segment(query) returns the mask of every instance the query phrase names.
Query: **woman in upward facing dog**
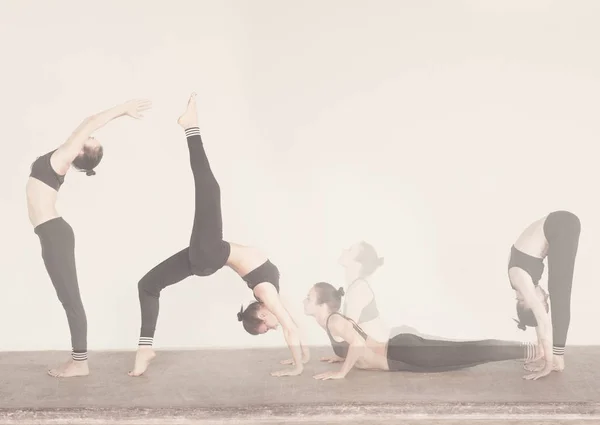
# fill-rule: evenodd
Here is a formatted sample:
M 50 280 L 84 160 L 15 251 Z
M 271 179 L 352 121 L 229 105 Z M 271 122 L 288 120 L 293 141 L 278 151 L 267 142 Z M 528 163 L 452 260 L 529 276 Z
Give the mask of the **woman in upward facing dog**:
M 379 257 L 374 247 L 365 241 L 361 241 L 342 251 L 337 263 L 344 267 L 346 287 L 340 291 L 345 295 L 342 310 L 342 314 L 359 325 L 371 339 L 380 342 L 385 342 L 392 336 L 401 333 L 408 333 L 429 339 L 450 341 L 451 339 L 425 334 L 412 327 L 404 325 L 389 329 L 382 319 L 369 281 L 373 275 L 384 263 L 383 257 Z M 331 363 L 339 363 L 344 362 L 348 349 L 348 343 L 329 337 L 335 355 L 331 357 L 324 357 L 320 360 Z
M 138 285 L 141 310 L 141 330 L 134 368 L 129 372 L 129 376 L 139 376 L 145 372 L 150 362 L 155 356 L 152 346 L 159 310 L 159 299 L 161 291 L 168 286 L 175 284 L 192 275 L 203 276 L 210 276 L 226 265 L 236 272 L 249 286 L 258 302 L 238 313 L 238 320 L 242 321 L 246 330 L 252 334 L 261 334 L 282 325 L 285 339 L 292 353 L 295 367 L 272 373 L 273 376 L 297 375 L 303 372 L 303 364 L 309 360 L 309 353 L 306 347 L 301 344 L 298 327 L 281 301 L 279 295 L 279 272 L 276 266 L 261 252 L 256 248 L 238 245 L 223 240 L 220 191 L 220 187 L 211 169 L 200 134 L 196 108 L 196 95 L 194 92 L 189 99 L 186 111 L 178 120 L 178 124 L 184 129 L 190 156 L 190 162 L 195 185 L 195 216 L 189 246 L 180 251 L 156 266 L 140 280 Z
M 389 340 L 390 331 L 386 326 L 380 316 L 374 293 L 371 287 L 369 280 L 379 267 L 383 265 L 383 258 L 379 257 L 374 247 L 366 242 L 361 241 L 342 251 L 338 263 L 344 268 L 345 288 L 345 296 L 342 308 L 342 314 L 357 323 L 372 339 L 382 342 Z M 347 344 L 339 342 L 332 338 L 331 343 L 336 356 L 320 358 L 322 362 L 339 363 L 345 360 L 348 348 Z
M 314 379 L 343 379 L 354 366 L 360 369 L 390 371 L 404 371 L 425 373 L 440 372 L 461 369 L 491 362 L 510 360 L 521 360 L 532 361 L 541 357 L 541 349 L 534 344 L 496 340 L 492 339 L 476 341 L 453 341 L 424 338 L 411 333 L 401 333 L 382 342 L 374 340 L 355 322 L 339 312 L 343 288 L 337 290 L 328 283 L 320 282 L 313 286 L 304 302 L 304 313 L 314 317 L 319 325 L 326 330 L 330 339 L 346 345 L 347 355 L 340 370 L 327 372 L 315 375 Z
M 567 211 L 555 211 L 536 221 L 524 230 L 512 247 L 508 267 L 508 273 L 511 286 L 516 292 L 517 303 L 518 327 L 525 330 L 527 326 L 535 327 L 539 344 L 544 348 L 544 358 L 537 364 L 526 364 L 525 367 L 539 378 L 548 375 L 551 371 L 564 371 L 564 356 L 568 330 L 570 322 L 570 305 L 575 263 L 581 229 L 580 219 L 574 214 Z M 544 268 L 543 260 L 548 257 L 548 289 L 551 306 L 551 321 L 549 315 L 548 295 L 539 284 Z
M 89 375 L 87 357 L 87 321 L 79 290 L 75 259 L 75 240 L 73 230 L 57 211 L 56 204 L 59 190 L 64 181 L 66 174 L 72 166 L 90 176 L 95 174 L 94 169 L 102 159 L 104 149 L 97 140 L 90 136 L 97 130 L 115 118 L 126 115 L 136 118 L 141 118 L 140 112 L 151 108 L 151 102 L 143 100 L 135 100 L 86 118 L 61 146 L 39 157 L 33 162 L 26 189 L 29 219 L 40 240 L 42 257 L 48 274 L 66 313 L 71 335 L 72 349 L 72 359 L 59 367 L 48 370 L 49 375 L 56 377 L 71 377 Z

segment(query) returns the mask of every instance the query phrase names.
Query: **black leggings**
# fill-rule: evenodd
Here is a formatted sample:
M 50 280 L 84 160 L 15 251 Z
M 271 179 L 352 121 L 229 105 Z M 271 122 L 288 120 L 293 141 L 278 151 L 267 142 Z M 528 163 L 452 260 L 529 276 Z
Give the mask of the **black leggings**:
M 75 257 L 75 239 L 73 229 L 61 216 L 47 221 L 35 227 L 34 231 L 39 237 L 42 250 L 42 256 L 45 266 L 58 297 L 63 306 L 66 313 L 71 335 L 72 349 L 72 356 L 74 360 L 82 361 L 87 359 L 87 320 L 80 294 L 77 275 Z
M 475 341 L 445 341 L 426 339 L 413 334 L 403 333 L 392 337 L 388 343 L 387 359 L 390 371 L 437 372 L 455 370 L 491 362 L 521 359 L 533 359 L 535 353 L 533 344 L 527 343 L 513 342 L 490 339 Z
M 564 354 L 570 320 L 571 295 L 575 263 L 581 229 L 580 219 L 572 213 L 567 211 L 556 211 L 549 214 L 544 223 L 544 231 L 548 244 L 547 260 L 548 264 L 548 289 L 551 305 L 551 315 L 553 330 L 553 353 L 559 355 Z
M 195 216 L 189 246 L 163 261 L 151 270 L 139 281 L 138 285 L 142 324 L 141 327 L 139 345 L 152 345 L 159 311 L 159 299 L 161 290 L 168 286 L 175 284 L 192 275 L 203 276 L 208 276 L 214 273 L 225 265 L 230 253 L 230 244 L 223 240 L 222 227 L 220 188 L 216 179 L 212 172 L 201 138 L 199 128 L 193 127 L 185 130 L 190 156 L 190 162 L 195 184 Z

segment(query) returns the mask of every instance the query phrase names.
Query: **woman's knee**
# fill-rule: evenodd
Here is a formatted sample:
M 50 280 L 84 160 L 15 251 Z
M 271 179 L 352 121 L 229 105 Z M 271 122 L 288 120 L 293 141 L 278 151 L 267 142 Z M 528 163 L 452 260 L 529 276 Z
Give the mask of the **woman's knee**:
M 138 283 L 138 292 L 140 297 L 147 295 L 157 298 L 159 297 L 161 289 L 159 283 L 148 274 L 143 277 Z

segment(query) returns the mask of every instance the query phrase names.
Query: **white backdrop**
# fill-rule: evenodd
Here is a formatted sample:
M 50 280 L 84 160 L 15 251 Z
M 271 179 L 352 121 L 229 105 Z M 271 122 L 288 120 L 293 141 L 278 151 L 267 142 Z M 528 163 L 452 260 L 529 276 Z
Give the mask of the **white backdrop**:
M 599 129 L 600 61 L 596 53 L 600 34 L 596 18 L 600 5 L 594 2 L 418 1 L 305 1 L 301 3 L 266 1 L 101 2 L 64 1 L 51 3 L 11 0 L 0 3 L 2 71 L 0 82 L 4 164 L 0 169 L 2 180 L 0 326 L 3 350 L 71 349 L 66 318 L 43 266 L 39 242 L 28 221 L 24 189 L 31 161 L 62 143 L 84 117 L 131 98 L 148 97 L 155 105 L 142 121 L 120 118 L 95 134 L 105 146 L 105 156 L 94 178 L 71 172 L 60 192 L 59 210 L 75 230 L 80 286 L 88 317 L 90 349 L 135 349 L 140 325 L 137 282 L 149 269 L 188 243 L 193 214 L 193 184 L 183 132 L 176 124 L 191 91 L 197 91 L 201 126 L 209 157 L 221 185 L 226 240 L 263 247 L 282 272 L 282 292 L 301 314 L 301 301 L 312 284 L 323 279 L 340 286 L 344 275 L 336 262 L 340 249 L 362 239 L 372 243 L 387 262 L 372 281 L 383 316 L 391 327 L 407 324 L 425 332 L 453 338 L 534 339 L 533 329 L 524 334 L 514 326 L 514 296 L 507 279 L 506 267 L 510 246 L 526 226 L 554 209 L 569 209 L 581 217 L 582 231 L 575 276 L 569 344 L 599 344 L 600 335 L 591 324 L 597 323 L 598 274 L 593 265 L 600 233 L 596 162 Z M 237 347 L 285 345 L 281 333 L 255 337 L 246 334 L 235 317 L 241 302 L 252 301 L 252 293 L 232 271 L 226 269 L 208 278 L 193 277 L 162 292 L 156 347 Z M 301 318 L 312 343 L 327 343 L 327 337 L 312 320 Z

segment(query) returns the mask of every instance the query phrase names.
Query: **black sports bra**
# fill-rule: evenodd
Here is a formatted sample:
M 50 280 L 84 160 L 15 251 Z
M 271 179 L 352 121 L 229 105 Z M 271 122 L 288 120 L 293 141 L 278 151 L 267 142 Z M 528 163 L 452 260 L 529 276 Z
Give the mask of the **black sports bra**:
M 331 333 L 329 329 L 329 321 L 332 316 L 336 314 L 341 316 L 347 320 L 351 322 L 354 328 L 361 336 L 366 342 L 368 336 L 362 329 L 362 328 L 351 319 L 342 314 L 338 312 L 333 312 L 328 318 L 326 324 L 326 330 L 334 351 L 336 355 L 343 358 L 347 357 L 349 346 L 348 342 L 344 341 L 339 342 L 335 340 Z
M 511 247 L 511 251 L 508 268 L 517 267 L 522 269 L 529 274 L 535 286 L 538 286 L 544 271 L 544 263 L 542 258 L 534 257 L 519 250 L 514 245 Z
M 279 294 L 279 288 L 280 274 L 278 268 L 269 260 L 261 265 L 244 276 L 243 279 L 247 284 L 248 287 L 253 290 L 257 285 L 264 282 L 268 282 L 272 284 L 276 289 Z
M 32 163 L 31 168 L 30 176 L 39 180 L 55 190 L 58 191 L 61 186 L 64 182 L 65 175 L 60 175 L 52 168 L 50 160 L 51 156 L 57 150 L 55 149 L 39 157 Z
M 373 290 L 365 279 L 358 278 L 349 285 L 348 289 L 347 300 L 352 287 L 356 282 L 360 281 L 364 281 L 367 285 L 367 286 L 373 297 L 372 298 L 368 305 L 364 306 L 358 318 L 358 323 L 363 323 L 368 322 L 375 319 L 379 317 L 379 313 Z M 344 312 L 346 312 L 347 304 L 344 304 Z

